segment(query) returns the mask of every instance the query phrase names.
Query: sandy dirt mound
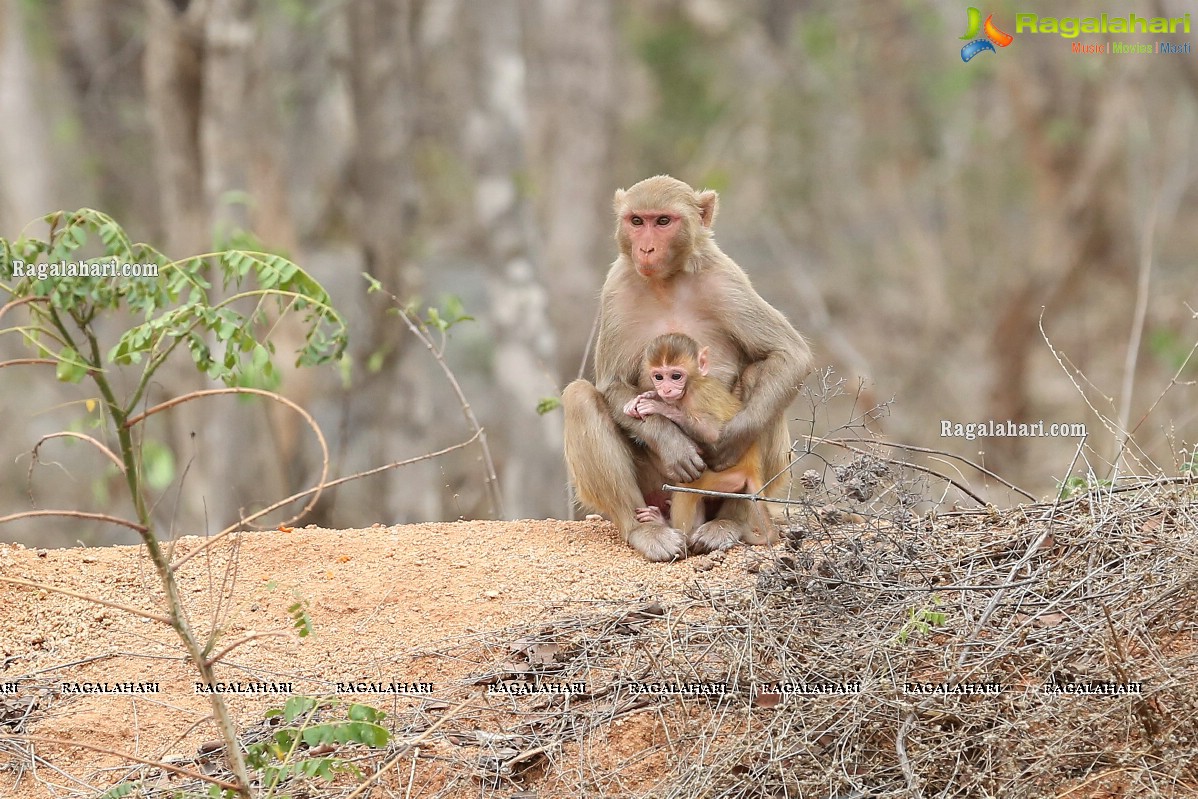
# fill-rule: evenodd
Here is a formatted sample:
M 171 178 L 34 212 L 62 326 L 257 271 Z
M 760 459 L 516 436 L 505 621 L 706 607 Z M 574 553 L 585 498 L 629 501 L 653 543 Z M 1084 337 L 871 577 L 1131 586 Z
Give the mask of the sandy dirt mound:
M 217 676 L 234 684 L 285 683 L 296 695 L 330 694 L 339 682 L 366 680 L 432 684 L 433 691 L 468 676 L 471 664 L 429 655 L 482 632 L 553 615 L 580 603 L 645 599 L 669 602 L 693 582 L 751 584 L 745 562 L 761 557 L 760 551 L 739 549 L 714 564 L 705 557 L 672 564 L 648 564 L 622 542 L 610 523 L 534 520 L 511 522 L 465 522 L 337 531 L 312 528 L 246 533 L 186 563 L 179 579 L 197 631 L 221 628 L 214 652 L 247 637 L 252 639 L 222 659 Z M 127 752 L 151 760 L 187 759 L 217 736 L 174 632 L 162 624 L 60 593 L 0 584 L 0 689 L 0 723 L 30 714 L 24 733 Z M 155 613 L 163 608 L 159 582 L 141 547 L 38 550 L 0 544 L 0 573 Z M 48 763 L 20 769 L 13 764 L 15 748 L 0 741 L 0 795 L 20 798 L 92 794 L 131 776 L 128 759 L 55 743 L 38 743 L 36 753 Z M 282 705 L 285 695 L 230 696 L 239 724 L 256 725 L 266 709 Z M 158 692 L 127 695 L 82 693 L 94 684 L 156 683 Z M 298 600 L 306 602 L 314 633 L 302 641 L 292 630 L 288 608 Z M 366 695 L 359 701 L 383 708 L 399 709 L 417 699 Z M 175 559 L 202 546 L 203 539 L 188 536 L 175 543 Z
M 242 743 L 259 756 L 253 778 L 270 781 L 272 769 L 355 767 L 359 773 L 297 778 L 265 797 L 591 799 L 801 796 L 1069 796 L 1081 799 L 1198 795 L 1198 621 L 1198 503 L 1190 480 L 1164 478 L 1001 511 L 992 507 L 911 515 L 897 487 L 887 517 L 798 507 L 782 544 L 667 564 L 645 563 L 601 521 L 434 524 L 347 531 L 308 529 L 249 533 L 211 545 L 193 537 L 174 544 L 181 589 L 196 630 L 216 630 L 217 680 L 256 690 L 227 696 Z M 138 797 L 196 799 L 207 794 L 196 774 L 228 780 L 209 707 L 171 629 L 143 615 L 162 612 L 158 581 L 139 547 L 39 551 L 0 546 L 0 576 L 31 581 L 42 587 L 0 586 L 0 798 L 83 797 L 140 780 Z M 264 720 L 267 710 L 308 702 L 313 715 L 281 724 Z M 300 727 L 316 738 L 301 752 L 267 750 Z M 296 603 L 305 608 L 314 634 L 301 639 L 292 627 Z M 362 682 L 402 686 L 388 693 L 350 693 L 344 687 Z M 146 693 L 90 693 L 89 685 L 144 687 Z M 138 610 L 143 616 L 51 590 L 51 586 Z

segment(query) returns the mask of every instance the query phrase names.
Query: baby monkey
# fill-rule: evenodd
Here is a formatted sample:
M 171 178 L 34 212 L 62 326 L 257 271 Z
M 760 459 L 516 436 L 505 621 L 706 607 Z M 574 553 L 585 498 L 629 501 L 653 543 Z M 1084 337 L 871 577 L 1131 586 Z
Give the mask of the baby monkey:
M 742 409 L 742 402 L 715 378 L 709 377 L 708 347 L 700 348 L 694 339 L 682 333 L 669 333 L 657 337 L 646 347 L 643 365 L 645 377 L 654 388 L 636 396 L 625 405 L 623 413 L 638 419 L 657 414 L 676 424 L 688 437 L 701 446 L 714 444 L 719 438 L 724 425 Z M 705 471 L 696 481 L 682 485 L 691 488 L 732 493 L 757 493 L 763 486 L 763 461 L 758 443 L 754 442 L 735 465 L 721 472 Z M 671 524 L 689 537 L 704 521 L 704 497 L 700 494 L 676 491 L 670 499 Z M 759 502 L 753 502 L 756 519 L 756 535 L 745 539 L 750 544 L 775 543 L 777 535 L 767 509 Z M 661 511 L 657 506 L 636 509 L 637 521 L 665 523 Z

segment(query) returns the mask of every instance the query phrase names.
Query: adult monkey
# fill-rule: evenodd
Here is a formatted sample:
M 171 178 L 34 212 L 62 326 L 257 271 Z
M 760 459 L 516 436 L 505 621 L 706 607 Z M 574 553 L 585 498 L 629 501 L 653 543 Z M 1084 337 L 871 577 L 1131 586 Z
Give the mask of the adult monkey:
M 655 176 L 614 194 L 619 255 L 609 271 L 601 296 L 600 324 L 595 357 L 596 385 L 577 379 L 564 390 L 565 458 L 579 500 L 612 518 L 626 541 L 651 561 L 666 561 L 683 556 L 687 550 L 705 552 L 730 547 L 750 532 L 751 502 L 724 502 L 711 520 L 698 528 L 690 538 L 664 522 L 636 520 L 637 508 L 666 505 L 662 484 L 694 482 L 707 468 L 721 472 L 736 464 L 753 441 L 760 442 L 766 479 L 786 471 L 790 441 L 784 414 L 811 366 L 811 350 L 785 317 L 757 294 L 743 270 L 717 247 L 711 233 L 719 199 L 715 191 L 700 192 L 669 176 Z M 656 414 L 639 420 L 622 412 L 628 401 L 651 386 L 640 386 L 644 348 L 649 341 L 669 331 L 683 333 L 710 348 L 710 375 L 736 392 L 745 406 L 726 424 L 715 446 L 701 446 L 687 437 L 676 424 Z M 788 482 L 784 473 L 764 491 L 769 496 L 785 495 Z

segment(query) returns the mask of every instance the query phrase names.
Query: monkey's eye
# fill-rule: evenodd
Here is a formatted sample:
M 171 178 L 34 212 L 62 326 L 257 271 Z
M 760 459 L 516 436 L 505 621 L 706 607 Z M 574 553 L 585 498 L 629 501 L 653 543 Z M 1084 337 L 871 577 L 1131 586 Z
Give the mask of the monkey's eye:
M 664 375 L 660 374 L 654 374 L 653 376 L 653 380 L 660 382 L 664 379 Z
M 634 214 L 630 219 L 631 224 L 634 226 L 643 226 L 644 222 L 643 218 Z
M 656 220 L 656 224 L 659 226 L 666 226 L 671 222 L 671 217 L 665 215 L 661 215 Z
M 684 375 L 680 372 L 676 372 L 671 374 L 671 379 L 675 381 L 679 381 L 683 379 Z

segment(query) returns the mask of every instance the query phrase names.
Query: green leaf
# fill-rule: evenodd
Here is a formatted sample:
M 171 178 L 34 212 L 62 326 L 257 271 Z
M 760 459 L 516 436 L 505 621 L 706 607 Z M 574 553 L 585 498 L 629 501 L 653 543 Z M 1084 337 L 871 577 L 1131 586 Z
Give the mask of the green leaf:
M 378 373 L 382 368 L 385 362 L 385 353 L 381 350 L 376 350 L 369 355 L 367 363 L 367 371 L 372 374 Z
M 467 314 L 460 298 L 455 295 L 447 295 L 443 298 L 444 312 L 445 316 L 450 320 L 451 325 L 459 322 L 468 321 L 473 321 L 475 318 Z
M 275 742 L 270 748 L 271 752 L 280 760 L 286 757 L 287 753 L 292 750 L 298 737 L 298 731 L 293 728 L 286 728 L 276 731 L 273 737 Z
M 311 634 L 312 628 L 311 620 L 307 612 L 307 604 L 302 600 L 298 600 L 288 607 L 288 612 L 293 621 L 293 625 L 301 638 L 306 637 Z
M 561 399 L 558 397 L 546 397 L 539 400 L 535 411 L 540 415 L 545 415 L 561 407 Z
M 139 786 L 140 782 L 122 782 L 106 791 L 99 796 L 99 799 L 121 799 L 133 793 Z
M 363 721 L 375 723 L 380 722 L 385 718 L 386 713 L 366 705 L 355 703 L 348 708 L 347 715 L 350 720 L 357 721 Z
M 283 711 L 284 719 L 288 724 L 301 716 L 305 716 L 316 708 L 317 704 L 316 700 L 310 697 L 298 696 L 292 696 L 286 700 Z
M 439 331 L 444 332 L 449 329 L 450 323 L 442 318 L 437 308 L 433 307 L 429 307 L 427 312 L 426 323 L 431 327 L 436 327 Z
M 173 482 L 176 472 L 174 455 L 170 448 L 160 442 L 150 439 L 143 441 L 141 456 L 143 466 L 142 471 L 146 483 L 155 490 L 160 491 L 166 488 Z
M 302 740 L 311 747 L 332 743 L 360 743 L 373 748 L 385 748 L 389 741 L 389 732 L 379 725 L 363 721 L 351 721 L 314 725 L 303 730 Z
M 250 364 L 255 369 L 261 370 L 266 368 L 266 365 L 271 362 L 271 351 L 266 349 L 266 347 L 259 344 L 254 344 L 254 355 L 250 357 Z
M 79 383 L 87 374 L 88 368 L 74 349 L 70 347 L 65 347 L 59 352 L 56 370 L 57 379 L 63 382 L 72 383 Z
M 389 742 L 389 733 L 385 728 L 377 724 L 361 721 L 355 721 L 345 725 L 350 736 L 347 742 L 358 742 L 377 749 L 385 748 Z

